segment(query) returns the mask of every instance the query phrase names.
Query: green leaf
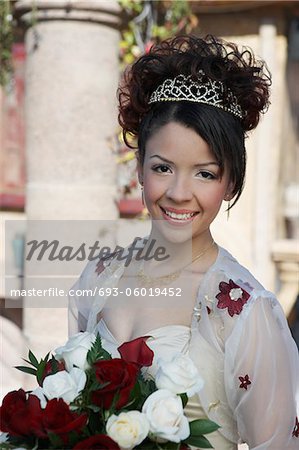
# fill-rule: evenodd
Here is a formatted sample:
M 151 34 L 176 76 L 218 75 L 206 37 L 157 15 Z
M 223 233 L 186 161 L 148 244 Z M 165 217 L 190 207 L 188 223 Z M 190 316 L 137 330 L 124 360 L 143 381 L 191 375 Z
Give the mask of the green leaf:
M 145 380 L 142 375 L 141 375 L 139 379 L 139 384 L 141 392 L 141 396 L 145 399 L 144 400 L 150 395 L 157 390 L 157 389 L 156 385 L 154 381 L 150 379 Z
M 111 405 L 109 409 L 109 411 L 110 415 L 114 414 L 114 413 L 116 410 L 116 406 L 119 400 L 120 396 L 120 392 L 118 391 L 117 391 L 113 398 L 113 400 Z
M 183 442 L 189 445 L 191 445 L 198 448 L 214 448 L 207 439 L 203 436 L 191 436 Z
M 185 407 L 188 401 L 188 397 L 186 393 L 181 393 L 183 394 L 179 394 L 182 400 L 183 405 L 183 409 Z
M 39 442 L 38 444 L 38 438 L 36 438 L 34 448 L 33 446 L 32 450 L 38 450 L 38 446 Z
M 141 394 L 141 389 L 140 382 L 137 381 L 134 386 L 130 393 L 129 401 L 133 401 L 140 398 Z
M 105 425 L 104 421 L 101 420 L 101 415 L 97 412 L 92 412 L 90 411 L 88 423 L 88 428 L 92 435 L 95 434 L 99 434 L 105 430 Z
M 197 420 L 192 421 L 189 423 L 190 427 L 190 435 L 195 436 L 199 436 L 207 434 L 217 430 L 219 428 L 221 428 L 216 423 L 208 419 L 199 419 Z
M 137 381 L 134 386 L 130 393 L 129 399 L 127 404 L 124 407 L 125 409 L 134 410 L 138 409 L 137 410 L 141 409 L 142 405 L 144 401 L 142 397 L 141 396 L 141 392 L 139 382 Z
M 180 444 L 172 442 L 167 442 L 164 446 L 163 444 L 163 449 L 168 450 L 179 450 L 179 449 L 181 445 L 182 444 L 178 443 Z
M 95 391 L 103 389 L 105 387 L 111 383 L 108 381 L 104 383 L 99 383 L 96 379 L 95 382 L 94 380 L 89 388 L 89 391 Z
M 10 449 L 15 449 L 21 447 L 32 449 L 36 440 L 33 436 L 28 436 L 24 437 L 16 436 L 9 435 L 8 439 L 6 443 L 7 444 L 8 444 Z M 0 449 L 2 450 L 2 445 L 5 443 L 0 443 Z
M 136 447 L 136 449 L 143 450 L 157 450 L 159 448 L 157 443 L 154 442 L 148 439 L 147 439 L 141 443 L 141 444 Z
M 100 360 L 110 360 L 111 356 L 107 351 L 102 348 L 101 338 L 99 334 L 97 334 L 96 339 L 92 346 L 88 352 L 87 355 L 87 364 L 92 365 L 96 362 Z
M 87 354 L 88 355 L 90 356 L 94 354 L 94 353 L 101 352 L 102 348 L 102 344 L 100 335 L 98 333 L 95 340 Z
M 53 445 L 54 448 L 62 448 L 62 443 L 63 445 L 61 438 L 59 436 L 52 432 L 48 432 L 48 435 L 51 445 Z
M 96 413 L 100 412 L 102 408 L 96 405 L 92 404 L 91 404 L 87 406 L 87 408 Z
M 85 440 L 85 439 L 90 437 L 90 431 L 89 431 L 87 426 L 84 427 L 84 428 L 79 431 L 81 432 L 75 431 L 71 431 L 68 435 L 69 440 L 68 443 L 67 447 L 65 447 L 63 448 L 71 449 L 80 441 Z M 60 446 L 60 448 L 59 450 L 62 448 Z
M 36 375 L 38 383 L 41 384 L 43 376 L 47 362 L 47 357 L 43 360 L 41 360 L 41 362 L 39 364 Z
M 31 364 L 36 368 L 38 367 L 39 363 L 37 359 L 34 354 L 33 354 L 31 350 L 29 350 L 28 356 Z
M 32 363 L 30 362 L 31 361 L 24 358 L 22 358 L 22 360 L 30 365 L 32 365 Z
M 52 373 L 53 374 L 57 373 L 59 370 L 59 362 L 53 355 L 52 358 L 50 360 L 51 367 Z
M 35 371 L 37 370 L 30 367 L 24 366 L 15 366 L 15 368 L 25 373 L 30 374 L 36 376 L 37 371 Z

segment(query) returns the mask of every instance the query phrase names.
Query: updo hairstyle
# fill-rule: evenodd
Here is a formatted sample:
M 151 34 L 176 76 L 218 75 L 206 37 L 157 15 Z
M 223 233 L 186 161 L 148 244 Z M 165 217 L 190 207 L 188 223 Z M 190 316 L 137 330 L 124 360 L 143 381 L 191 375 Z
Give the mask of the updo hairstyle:
M 125 72 L 119 90 L 119 122 L 122 127 L 125 142 L 129 147 L 134 148 L 131 137 L 137 137 L 138 155 L 142 165 L 144 161 L 146 144 L 149 138 L 162 127 L 171 122 L 175 122 L 193 130 L 207 142 L 219 165 L 221 177 L 225 168 L 234 187 L 232 192 L 233 206 L 240 196 L 243 188 L 246 166 L 245 136 L 258 125 L 261 113 L 265 112 L 269 105 L 269 87 L 271 83 L 271 77 L 263 61 L 257 60 L 249 48 L 239 50 L 235 44 L 229 43 L 210 35 L 204 38 L 187 35 L 173 38 L 152 47 L 148 53 L 142 56 L 130 67 Z M 211 105 L 185 101 L 171 101 L 149 104 L 149 99 L 153 91 L 168 78 L 173 78 L 181 74 L 195 76 L 201 70 L 212 80 L 221 80 L 225 89 L 229 89 L 235 95 L 243 113 L 242 120 L 231 113 Z

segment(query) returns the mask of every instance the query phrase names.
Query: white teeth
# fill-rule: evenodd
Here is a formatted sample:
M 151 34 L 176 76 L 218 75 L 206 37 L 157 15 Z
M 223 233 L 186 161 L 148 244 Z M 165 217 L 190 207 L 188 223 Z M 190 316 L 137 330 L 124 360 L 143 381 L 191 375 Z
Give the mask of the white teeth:
M 180 220 L 184 220 L 192 218 L 195 213 L 182 214 L 178 214 L 165 210 L 164 210 L 167 215 L 172 218 Z

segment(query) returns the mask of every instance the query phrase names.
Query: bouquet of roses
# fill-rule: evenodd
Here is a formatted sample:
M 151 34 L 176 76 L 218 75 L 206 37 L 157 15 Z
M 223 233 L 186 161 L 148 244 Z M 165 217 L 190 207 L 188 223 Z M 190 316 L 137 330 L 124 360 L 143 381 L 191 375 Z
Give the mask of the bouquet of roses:
M 70 338 L 65 346 L 56 349 L 54 356 L 47 356 L 39 361 L 30 350 L 26 361 L 30 365 L 16 367 L 25 372 L 35 375 L 39 386 L 31 392 L 26 392 L 22 389 L 10 392 L 4 397 L 0 412 L 1 416 L 0 429 L 3 433 L 0 440 L 0 449 L 83 449 L 142 449 L 171 450 L 188 449 L 190 445 L 203 448 L 213 448 L 203 435 L 216 430 L 219 426 L 206 418 L 189 422 L 183 411 L 189 398 L 199 391 L 203 384 L 193 363 L 189 357 L 179 354 L 170 361 L 160 361 L 155 379 L 147 375 L 147 368 L 152 365 L 154 353 L 146 344 L 147 336 L 122 344 L 118 349 L 121 358 L 112 358 L 102 345 L 100 336 L 85 332 L 81 332 Z

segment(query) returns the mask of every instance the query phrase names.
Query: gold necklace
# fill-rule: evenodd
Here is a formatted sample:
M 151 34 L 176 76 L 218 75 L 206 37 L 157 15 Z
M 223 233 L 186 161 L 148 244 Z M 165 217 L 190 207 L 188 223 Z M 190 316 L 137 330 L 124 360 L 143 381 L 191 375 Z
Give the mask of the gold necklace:
M 205 249 L 200 253 L 193 258 L 191 262 L 187 264 L 177 271 L 167 275 L 156 277 L 151 277 L 145 274 L 144 269 L 144 260 L 142 261 L 142 265 L 137 273 L 138 281 L 138 285 L 145 287 L 160 287 L 165 286 L 169 284 L 178 278 L 184 269 L 205 255 L 208 250 L 213 247 L 215 243 L 213 239 L 211 244 Z

